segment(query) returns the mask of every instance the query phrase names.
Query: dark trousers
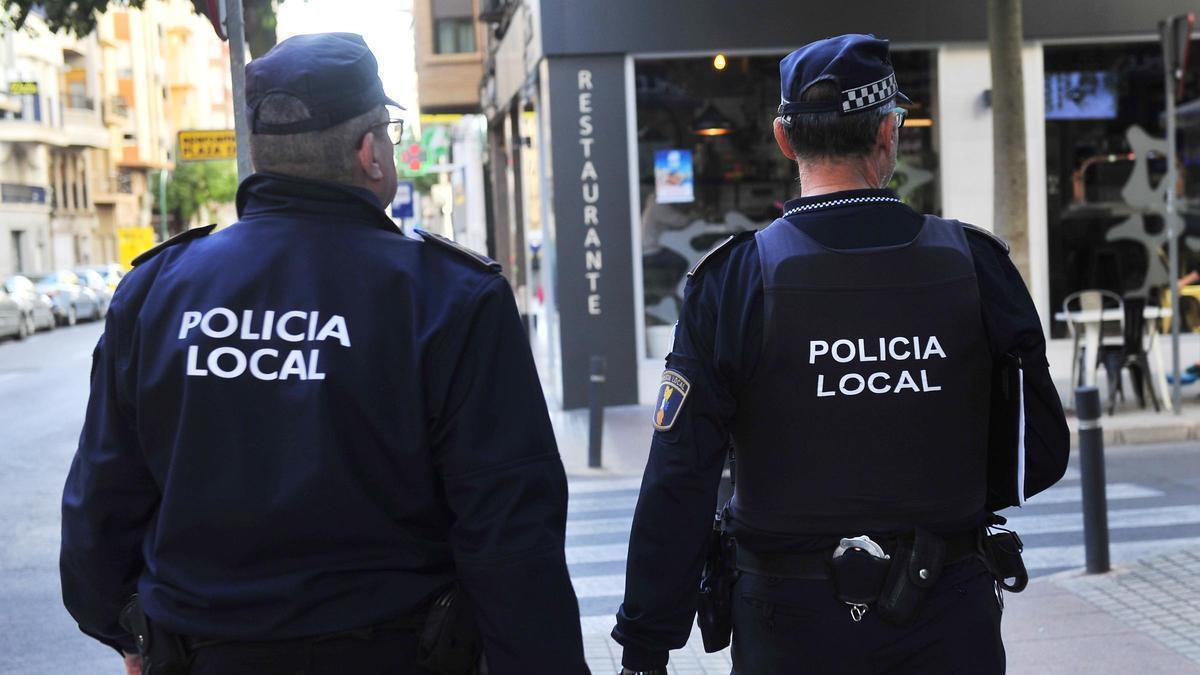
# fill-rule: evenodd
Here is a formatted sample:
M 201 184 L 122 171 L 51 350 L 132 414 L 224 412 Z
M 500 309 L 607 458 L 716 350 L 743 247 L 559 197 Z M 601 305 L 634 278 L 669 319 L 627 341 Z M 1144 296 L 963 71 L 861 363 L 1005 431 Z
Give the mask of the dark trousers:
M 308 640 L 250 643 L 224 643 L 195 649 L 190 675 L 339 675 L 350 673 L 357 675 L 432 675 L 415 665 L 418 637 L 414 632 L 381 630 L 368 638 L 352 637 L 316 641 Z
M 852 620 L 849 607 L 835 599 L 831 581 L 782 579 L 743 574 L 734 586 L 732 661 L 735 675 L 911 674 L 916 675 L 1002 675 L 1005 671 L 1005 655 L 1000 632 L 1001 612 L 992 577 L 976 558 L 947 566 L 924 608 L 910 628 L 899 628 L 885 622 L 870 610 L 858 624 Z

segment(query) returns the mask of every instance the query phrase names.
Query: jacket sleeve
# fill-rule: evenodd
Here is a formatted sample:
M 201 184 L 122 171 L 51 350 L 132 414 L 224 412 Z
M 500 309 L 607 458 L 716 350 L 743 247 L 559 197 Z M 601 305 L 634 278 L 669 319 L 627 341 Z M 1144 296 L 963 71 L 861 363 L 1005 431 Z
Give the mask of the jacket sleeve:
M 624 647 L 622 664 L 632 670 L 648 670 L 666 665 L 669 650 L 682 648 L 689 637 L 696 614 L 700 576 L 715 510 L 719 485 L 729 442 L 729 427 L 735 407 L 720 360 L 714 353 L 719 324 L 734 326 L 739 320 L 719 315 L 724 282 L 719 270 L 689 281 L 673 347 L 665 365 L 691 383 L 688 392 L 670 429 L 655 431 L 634 517 L 628 553 L 624 601 L 618 611 L 612 637 Z
M 1026 498 L 1043 491 L 1057 482 L 1064 475 L 1069 457 L 1070 437 L 1060 398 L 1050 373 L 1046 353 L 1046 341 L 1034 303 L 1020 274 L 1009 258 L 993 246 L 973 238 L 972 243 L 980 282 L 984 321 L 994 358 L 1010 352 L 1021 358 L 1023 373 L 1023 408 L 1025 420 L 1024 444 L 1026 461 L 1025 490 Z
M 78 448 L 69 471 L 63 495 L 60 570 L 64 604 L 83 632 L 118 650 L 136 652 L 132 636 L 118 626 L 118 612 L 136 590 L 137 582 L 144 566 L 142 547 L 145 533 L 159 502 L 159 490 L 143 459 L 134 426 L 132 409 L 122 400 L 120 383 L 125 371 L 120 360 L 119 307 L 114 305 L 93 356 L 90 397 Z
M 578 603 L 569 577 L 564 552 L 568 489 L 539 380 L 509 285 L 498 275 L 489 276 L 466 309 L 459 339 L 447 338 L 451 345 L 443 378 L 447 389 L 431 426 L 437 465 L 454 519 L 451 538 L 459 578 L 476 610 L 490 672 L 501 675 L 532 672 L 587 673 L 583 656 Z

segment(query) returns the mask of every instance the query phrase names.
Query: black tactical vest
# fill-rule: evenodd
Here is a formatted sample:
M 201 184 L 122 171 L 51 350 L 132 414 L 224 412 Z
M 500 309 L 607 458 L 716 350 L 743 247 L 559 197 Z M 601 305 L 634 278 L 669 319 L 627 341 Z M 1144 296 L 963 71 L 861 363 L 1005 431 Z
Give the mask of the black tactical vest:
M 738 479 L 731 514 L 742 526 L 785 535 L 837 535 L 905 531 L 916 525 L 943 532 L 975 526 L 984 512 L 991 360 L 982 320 L 978 288 L 972 256 L 961 224 L 928 216 L 915 239 L 903 245 L 838 251 L 823 246 L 787 220 L 778 220 L 756 236 L 764 283 L 764 356 L 739 397 L 734 433 L 738 457 Z

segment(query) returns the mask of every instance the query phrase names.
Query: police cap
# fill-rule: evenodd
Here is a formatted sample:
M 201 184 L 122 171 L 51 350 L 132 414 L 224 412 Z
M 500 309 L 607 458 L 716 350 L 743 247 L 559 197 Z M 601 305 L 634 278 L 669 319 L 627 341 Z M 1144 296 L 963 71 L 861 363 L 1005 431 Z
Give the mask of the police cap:
M 246 67 L 246 110 L 251 132 L 255 134 L 294 134 L 327 129 L 381 105 L 401 106 L 385 94 L 378 73 L 377 61 L 361 36 L 350 33 L 318 33 L 291 37 L 278 44 L 263 56 L 250 62 Z M 311 117 L 299 121 L 280 124 L 263 122 L 257 119 L 257 109 L 266 96 L 280 94 L 296 98 L 308 108 Z
M 846 114 L 869 110 L 897 97 L 902 103 L 911 101 L 899 91 L 889 53 L 889 42 L 871 35 L 847 34 L 813 42 L 791 53 L 780 62 L 781 86 L 781 101 L 778 111 L 780 115 L 837 111 Z M 835 100 L 801 101 L 803 94 L 813 85 L 824 80 L 834 83 L 841 94 Z

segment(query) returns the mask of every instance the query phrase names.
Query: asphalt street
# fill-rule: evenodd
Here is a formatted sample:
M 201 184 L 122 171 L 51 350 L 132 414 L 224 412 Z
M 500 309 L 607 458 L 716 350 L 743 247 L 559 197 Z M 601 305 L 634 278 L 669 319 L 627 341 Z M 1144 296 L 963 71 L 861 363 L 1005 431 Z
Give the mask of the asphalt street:
M 0 342 L 0 674 L 121 673 L 121 664 L 116 654 L 81 634 L 62 606 L 57 569 L 61 491 L 85 413 L 90 356 L 103 327 L 98 322 L 38 335 L 23 342 Z M 1200 542 L 1200 451 L 1193 445 L 1109 449 L 1107 464 L 1114 563 Z M 639 476 L 572 477 L 567 553 L 583 613 L 585 634 L 607 633 L 623 590 L 628 532 L 640 480 Z M 1083 565 L 1078 469 L 1074 461 L 1066 480 L 1013 515 L 1013 524 L 1027 544 L 1026 561 L 1036 575 Z

